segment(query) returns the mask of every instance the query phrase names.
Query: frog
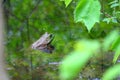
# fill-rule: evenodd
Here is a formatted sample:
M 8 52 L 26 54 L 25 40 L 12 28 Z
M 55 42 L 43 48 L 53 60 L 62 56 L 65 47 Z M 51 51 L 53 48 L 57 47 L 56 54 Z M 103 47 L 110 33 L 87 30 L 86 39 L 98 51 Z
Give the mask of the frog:
M 49 34 L 48 32 L 45 32 L 39 39 L 32 44 L 32 49 L 38 50 L 48 53 L 52 53 L 54 49 L 54 46 L 50 44 L 52 43 L 50 42 L 52 42 L 54 38 L 53 34 Z

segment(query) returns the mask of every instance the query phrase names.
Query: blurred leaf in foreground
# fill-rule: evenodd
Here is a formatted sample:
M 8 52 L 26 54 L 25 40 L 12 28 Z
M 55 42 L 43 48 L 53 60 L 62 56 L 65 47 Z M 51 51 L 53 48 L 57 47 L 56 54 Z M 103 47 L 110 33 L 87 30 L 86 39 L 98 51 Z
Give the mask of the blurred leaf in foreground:
M 112 45 L 117 39 L 119 35 L 117 31 L 113 31 L 109 34 L 108 35 L 104 40 L 103 45 L 104 52 L 105 51 L 106 51 L 110 49 L 111 46 L 112 48 Z
M 120 55 L 120 43 L 118 43 L 118 45 L 116 49 L 115 50 L 114 58 L 113 59 L 113 63 L 115 64 L 117 60 Z M 119 39 L 119 41 L 120 41 L 120 40 Z
M 75 46 L 75 51 L 71 52 L 72 53 L 65 58 L 60 66 L 60 76 L 61 80 L 74 80 L 74 79 L 80 71 L 84 66 L 91 56 L 96 52 L 98 51 L 96 50 L 98 50 L 100 46 L 99 42 L 96 41 L 82 40 L 78 42 Z
M 114 78 L 116 78 L 119 74 L 120 76 L 120 64 L 116 64 L 118 65 L 115 65 L 107 70 L 103 75 L 102 80 L 114 80 Z

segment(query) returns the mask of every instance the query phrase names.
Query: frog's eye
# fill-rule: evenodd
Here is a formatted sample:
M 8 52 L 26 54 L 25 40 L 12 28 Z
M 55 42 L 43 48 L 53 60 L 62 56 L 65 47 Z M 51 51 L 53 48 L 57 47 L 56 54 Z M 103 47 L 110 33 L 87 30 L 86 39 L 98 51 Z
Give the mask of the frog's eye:
M 54 37 L 53 36 L 53 34 L 50 34 L 50 38 Z
M 50 40 L 48 44 L 49 44 L 53 41 L 54 37 L 53 33 L 52 35 L 51 33 L 49 39 Z

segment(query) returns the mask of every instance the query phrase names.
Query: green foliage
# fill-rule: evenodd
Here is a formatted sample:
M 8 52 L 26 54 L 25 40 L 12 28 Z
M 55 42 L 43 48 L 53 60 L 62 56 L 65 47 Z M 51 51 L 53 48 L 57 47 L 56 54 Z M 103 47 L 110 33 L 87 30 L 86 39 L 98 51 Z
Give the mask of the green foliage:
M 79 41 L 75 46 L 75 49 L 73 53 L 72 51 L 70 55 L 68 55 L 63 61 L 61 66 L 60 64 L 60 76 L 61 80 L 74 80 L 74 79 L 81 70 L 86 63 L 94 53 L 98 50 L 100 46 L 99 42 L 95 41 L 87 40 L 83 40 Z
M 112 45 L 113 44 L 117 41 L 116 40 L 118 41 L 118 38 L 119 36 L 117 31 L 114 31 L 110 33 L 104 40 L 102 44 L 96 40 L 97 41 L 86 40 L 82 40 L 78 42 L 75 46 L 75 50 L 69 55 L 64 59 L 62 65 L 60 67 L 60 76 L 61 80 L 74 80 L 74 79 L 78 74 L 86 63 L 91 57 L 92 56 L 96 53 L 97 55 L 97 51 L 98 52 L 103 49 L 104 52 L 105 50 L 105 52 L 109 50 Z M 118 45 L 113 46 L 116 47 L 117 47 L 115 51 L 116 52 L 113 60 L 114 64 L 116 62 L 118 57 L 120 54 L 120 46 Z M 113 77 L 109 76 L 110 75 L 106 73 L 104 77 L 106 78 L 103 80 L 110 80 L 109 78 L 115 77 L 115 75 L 111 76 Z M 119 72 L 113 72 L 116 74 L 120 74 Z M 112 75 L 112 71 L 110 74 Z M 120 68 L 119 66 L 118 68 Z M 102 49 L 101 48 L 102 46 Z M 114 68 L 113 69 L 114 71 Z
M 118 31 L 114 31 L 110 33 L 104 40 L 103 47 L 104 51 L 111 50 L 115 51 L 115 54 L 113 60 L 114 65 L 115 64 L 120 54 L 120 49 L 119 51 L 120 47 L 120 39 Z
M 110 8 L 114 8 L 119 6 L 119 4 L 118 0 L 113 0 L 113 1 L 108 4 L 110 4 Z
M 100 11 L 101 7 L 99 1 L 97 0 L 80 0 L 74 12 L 74 16 L 75 22 L 83 22 L 86 26 L 89 32 L 90 32 L 90 31 L 96 22 L 99 22 L 100 18 Z
M 120 64 L 116 64 L 118 65 L 115 65 L 107 70 L 103 75 L 102 80 L 114 80 L 119 74 L 120 76 Z
M 60 1 L 64 1 L 66 6 L 66 7 L 70 4 L 72 0 L 62 0 Z
M 112 32 L 104 39 L 103 48 L 105 51 L 109 50 L 110 46 L 112 46 L 112 43 L 114 43 L 118 37 L 119 35 L 117 31 L 114 31 Z
M 120 55 L 120 42 L 119 44 L 115 50 L 115 54 L 113 60 L 114 65 L 117 61 Z
M 96 78 L 101 78 L 102 73 L 107 69 L 112 66 L 112 58 L 114 63 L 118 63 L 120 52 L 119 48 L 120 44 L 119 29 L 120 31 L 120 5 L 118 5 L 120 1 L 116 0 L 75 0 L 72 4 L 72 0 L 60 0 L 64 1 L 67 8 L 65 8 L 63 3 L 57 0 L 4 0 L 7 1 L 3 4 L 5 9 L 6 27 L 6 40 L 4 44 L 6 48 L 5 51 L 6 55 L 7 67 L 9 74 L 12 80 L 59 80 L 58 73 L 59 75 L 59 68 L 58 64 L 50 64 L 53 63 L 58 63 L 63 60 L 63 64 L 60 67 L 61 74 L 62 79 L 72 79 L 76 78 L 80 71 L 80 77 L 82 77 L 82 80 L 86 80 Z M 55 35 L 55 37 L 52 44 L 55 48 L 53 54 L 49 54 L 31 49 L 31 44 L 38 39 L 41 35 L 46 32 L 51 33 Z M 74 22 L 81 22 L 85 24 L 77 23 Z M 77 43 L 74 47 L 73 45 L 77 42 Z M 110 68 L 113 72 L 115 70 Z M 74 10 L 74 15 L 72 14 Z M 86 65 L 87 61 L 89 63 Z M 78 42 L 76 41 L 81 40 Z M 109 54 L 112 53 L 112 55 Z M 118 31 L 113 31 L 116 30 Z M 114 55 L 114 60 L 113 58 Z M 115 73 L 118 74 L 120 73 Z
M 119 22 L 120 12 L 118 9 L 119 9 L 120 5 L 118 0 L 112 0 L 114 1 L 110 2 L 109 3 L 111 10 L 111 12 L 109 13 L 105 13 L 103 11 L 103 14 L 105 14 L 107 17 L 102 20 L 108 23 L 113 22 L 114 23 L 118 23 Z

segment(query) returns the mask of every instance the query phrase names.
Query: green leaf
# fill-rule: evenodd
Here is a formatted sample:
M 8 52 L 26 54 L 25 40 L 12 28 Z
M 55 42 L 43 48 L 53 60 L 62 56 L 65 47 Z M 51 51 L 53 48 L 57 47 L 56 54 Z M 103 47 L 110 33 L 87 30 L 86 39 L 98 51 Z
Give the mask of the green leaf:
M 120 37 L 118 31 L 113 31 L 104 39 L 103 46 L 104 51 L 110 50 L 109 49 L 114 51 L 115 52 L 113 60 L 114 65 L 117 60 L 120 54 Z
M 88 60 L 90 56 L 90 54 L 88 53 L 84 53 L 78 54 L 81 52 L 78 51 L 74 51 L 76 52 L 72 52 L 71 55 L 67 56 L 63 61 L 61 66 L 60 67 L 60 76 L 61 80 L 73 80 L 74 76 L 75 78 L 76 76 L 79 72 L 81 69 L 85 64 Z
M 84 52 L 94 52 L 97 48 L 98 50 L 98 48 L 100 45 L 98 41 L 94 40 L 83 40 L 79 41 L 75 46 L 75 50 L 77 51 Z
M 61 0 L 59 1 L 64 1 L 66 6 L 66 7 L 70 4 L 72 0 Z
M 117 38 L 113 43 L 111 47 L 111 50 L 116 50 L 117 48 L 120 44 L 120 38 L 119 34 L 116 36 Z
M 94 53 L 94 52 L 98 52 L 96 51 L 98 50 L 100 45 L 99 42 L 95 41 L 91 41 L 83 40 L 79 42 L 75 45 L 75 51 L 73 52 L 69 55 L 63 60 L 62 65 L 60 65 L 60 76 L 61 80 L 74 80 L 74 79 L 86 63 L 89 59 Z
M 120 64 L 116 64 L 118 65 L 115 65 L 107 70 L 103 75 L 102 79 L 100 80 L 114 80 L 114 78 L 118 76 L 119 74 L 120 76 Z
M 116 4 L 113 4 L 109 7 L 114 8 L 120 5 L 119 4 L 119 3 L 114 3 Z
M 113 47 L 113 45 L 112 44 L 116 41 L 119 36 L 118 32 L 117 31 L 113 31 L 104 39 L 103 46 L 104 51 L 108 51 L 106 50 L 110 49 L 110 47 L 112 47 L 111 50 Z
M 115 64 L 117 60 L 120 55 L 120 43 L 116 50 L 114 55 L 113 62 Z
M 111 6 L 109 7 L 114 8 L 118 6 L 119 6 L 119 4 L 117 0 L 115 0 L 109 3 Z
M 93 27 L 96 22 L 99 22 L 100 16 L 100 8 L 101 8 L 100 4 L 98 0 L 80 0 L 80 1 L 77 6 L 74 12 L 74 18 L 75 22 L 83 22 L 86 26 L 89 32 L 90 32 L 91 28 Z

